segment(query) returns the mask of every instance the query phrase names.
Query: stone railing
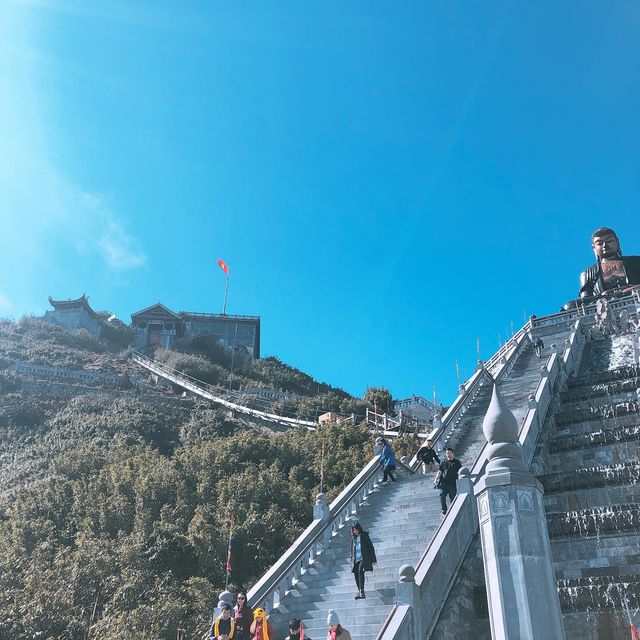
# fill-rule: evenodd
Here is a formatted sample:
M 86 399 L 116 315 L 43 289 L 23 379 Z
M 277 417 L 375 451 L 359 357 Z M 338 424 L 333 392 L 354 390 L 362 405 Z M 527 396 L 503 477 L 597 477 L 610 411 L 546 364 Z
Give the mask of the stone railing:
M 395 604 L 377 637 L 379 639 L 412 640 L 417 637 L 415 626 L 415 615 L 411 605 L 401 605 Z
M 583 322 L 588 322 L 592 325 L 595 320 L 596 308 L 596 300 L 585 304 L 579 300 L 578 306 L 572 309 L 549 315 L 538 318 L 532 318 L 530 322 L 533 330 L 556 326 L 565 323 L 569 323 L 573 324 L 578 318 L 584 318 Z M 628 311 L 637 314 L 640 310 L 640 288 L 637 288 L 621 296 L 608 298 L 609 308 L 616 311 Z
M 529 321 L 510 339 L 503 344 L 501 348 L 484 364 L 485 368 L 496 378 L 503 369 L 507 362 L 512 360 L 512 356 L 526 343 L 526 340 L 531 329 L 531 321 Z
M 422 640 L 429 637 L 434 629 L 469 547 L 478 529 L 478 516 L 472 478 L 480 478 L 487 463 L 488 445 L 485 445 L 471 471 L 462 469 L 458 483 L 458 492 L 445 518 L 440 525 L 415 569 L 414 585 L 411 590 L 401 582 L 397 584 L 396 601 L 411 606 L 414 612 L 413 623 L 414 636 L 407 635 L 407 611 L 402 612 L 402 620 L 394 620 L 401 615 L 399 607 L 394 608 L 376 640 Z M 551 403 L 555 386 L 578 368 L 585 341 L 580 325 L 583 321 L 577 319 L 566 342 L 566 347 L 562 353 L 553 353 L 541 367 L 541 378 L 535 392 L 529 399 L 529 409 L 520 429 L 519 438 L 524 450 L 526 465 L 530 464 Z M 413 594 L 411 602 L 406 595 Z M 503 362 L 503 370 L 509 365 Z
M 353 480 L 335 499 L 329 507 L 323 494 L 319 495 L 314 506 L 314 520 L 275 564 L 254 586 L 248 593 L 249 604 L 254 608 L 259 606 L 270 612 L 279 606 L 286 594 L 304 574 L 329 545 L 332 539 L 349 521 L 363 502 L 378 484 L 379 478 L 378 470 L 381 465 L 377 455 L 369 462 Z
M 48 379 L 77 380 L 89 384 L 109 384 L 114 385 L 127 380 L 127 376 L 121 376 L 94 371 L 84 370 L 68 369 L 61 367 L 47 366 L 21 361 L 17 361 L 6 370 L 17 374 L 32 377 L 40 377 Z
M 257 410 L 230 401 L 220 396 L 211 393 L 209 385 L 188 375 L 159 363 L 143 355 L 139 351 L 135 351 L 132 356 L 134 361 L 154 373 L 200 396 L 235 412 L 266 421 L 288 426 L 300 426 L 313 431 L 317 426 L 316 421 L 308 421 Z

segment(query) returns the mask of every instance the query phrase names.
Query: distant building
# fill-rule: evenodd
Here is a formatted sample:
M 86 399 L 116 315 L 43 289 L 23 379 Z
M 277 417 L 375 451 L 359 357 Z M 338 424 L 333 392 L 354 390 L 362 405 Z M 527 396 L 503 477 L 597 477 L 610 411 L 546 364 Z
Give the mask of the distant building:
M 410 416 L 416 418 L 425 424 L 431 421 L 436 411 L 435 405 L 431 402 L 420 396 L 412 395 L 410 398 L 394 401 L 394 409 L 397 414 L 400 410 L 404 416 Z
M 185 337 L 214 336 L 224 348 L 232 352 L 238 357 L 248 359 L 256 359 L 260 357 L 260 316 L 240 316 L 191 312 L 182 311 L 175 313 L 159 302 L 151 306 L 132 314 L 133 341 L 134 347 L 141 348 L 152 346 L 170 347 L 176 338 Z
M 57 324 L 68 330 L 84 329 L 99 337 L 101 332 L 97 313 L 90 307 L 86 294 L 83 294 L 80 298 L 67 300 L 54 300 L 50 295 L 48 299 L 54 310 L 45 312 L 44 321 Z

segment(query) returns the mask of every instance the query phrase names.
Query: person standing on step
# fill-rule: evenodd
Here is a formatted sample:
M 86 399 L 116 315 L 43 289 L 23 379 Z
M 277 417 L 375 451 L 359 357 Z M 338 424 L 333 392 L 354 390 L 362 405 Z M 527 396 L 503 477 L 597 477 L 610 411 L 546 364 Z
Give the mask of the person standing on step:
M 382 449 L 380 453 L 380 460 L 383 467 L 383 483 L 387 483 L 389 477 L 393 482 L 397 481 L 393 473 L 396 468 L 396 460 L 394 451 L 390 444 L 382 437 L 378 437 L 376 440 L 376 446 L 382 446 Z
M 544 347 L 544 343 L 540 337 L 535 337 L 537 338 L 532 339 L 532 345 L 536 354 L 538 358 L 541 358 Z
M 436 452 L 432 447 L 433 443 L 432 439 L 427 439 L 426 445 L 421 447 L 416 454 L 417 459 L 422 462 L 423 473 L 426 477 L 428 471 L 434 472 L 437 468 L 435 464 L 441 465 L 441 461 Z
M 352 526 L 351 557 L 351 570 L 353 572 L 358 592 L 354 599 L 365 599 L 365 572 L 369 571 L 373 571 L 373 564 L 377 563 L 374 546 L 367 531 L 363 531 L 362 526 L 356 521 Z
M 458 473 L 462 466 L 461 462 L 454 457 L 454 449 L 448 446 L 445 451 L 447 459 L 441 463 L 433 485 L 440 490 L 441 509 L 444 516 L 447 512 L 447 503 L 446 498 L 448 496 L 451 503 L 455 497 L 457 492 L 456 482 L 458 478 Z
M 351 640 L 351 636 L 348 630 L 343 628 L 340 624 L 340 621 L 337 613 L 331 608 L 328 613 L 327 622 L 329 628 L 327 638 L 327 640 Z
M 245 590 L 239 590 L 236 596 L 236 605 L 234 609 L 234 619 L 236 628 L 235 637 L 238 640 L 250 640 L 250 626 L 254 618 L 253 613 L 247 602 L 247 595 Z
M 289 634 L 284 640 L 311 640 L 305 633 L 303 624 L 301 620 L 296 618 L 292 618 L 289 622 Z

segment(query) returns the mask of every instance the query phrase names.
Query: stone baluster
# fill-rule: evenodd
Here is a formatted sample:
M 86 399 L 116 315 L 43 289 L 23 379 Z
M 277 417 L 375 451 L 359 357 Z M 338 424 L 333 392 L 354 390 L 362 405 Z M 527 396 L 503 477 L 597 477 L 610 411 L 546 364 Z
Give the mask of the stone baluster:
M 544 508 L 542 486 L 524 465 L 522 447 L 519 442 L 517 421 L 494 385 L 492 398 L 483 423 L 483 431 L 490 445 L 486 473 L 475 488 L 477 499 L 492 639 L 497 640 L 514 640 L 524 638 L 550 638 L 564 640 L 565 634 L 556 583 Z
M 401 566 L 399 570 L 399 581 L 396 586 L 396 605 L 407 605 L 412 608 L 413 618 L 413 623 L 410 629 L 410 634 L 411 640 L 421 640 L 424 636 L 422 629 L 420 598 L 420 590 L 418 586 L 415 582 L 415 570 L 413 566 L 407 564 Z

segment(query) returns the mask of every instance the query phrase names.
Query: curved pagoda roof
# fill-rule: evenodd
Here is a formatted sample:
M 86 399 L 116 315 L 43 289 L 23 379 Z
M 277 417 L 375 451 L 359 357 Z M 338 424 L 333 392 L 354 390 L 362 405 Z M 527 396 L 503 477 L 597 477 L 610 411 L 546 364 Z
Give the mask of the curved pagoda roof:
M 49 302 L 54 309 L 58 311 L 81 308 L 83 308 L 91 317 L 96 318 L 98 317 L 97 313 L 93 310 L 89 304 L 87 295 L 83 293 L 82 297 L 75 299 L 59 300 L 53 299 L 51 295 L 48 296 Z

